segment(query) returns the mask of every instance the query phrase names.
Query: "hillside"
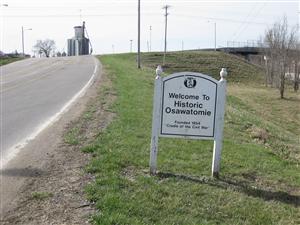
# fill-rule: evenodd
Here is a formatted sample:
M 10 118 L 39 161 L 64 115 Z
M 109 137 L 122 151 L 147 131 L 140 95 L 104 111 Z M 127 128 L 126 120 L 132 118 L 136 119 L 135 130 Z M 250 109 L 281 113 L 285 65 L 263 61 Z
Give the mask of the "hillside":
M 221 67 L 229 67 L 224 146 L 223 148 L 220 179 L 210 178 L 213 141 L 202 141 L 161 138 L 159 142 L 158 167 L 159 172 L 157 176 L 150 176 L 148 167 L 151 129 L 153 85 L 156 65 L 161 59 L 161 54 L 155 53 L 143 55 L 143 70 L 136 69 L 135 54 L 108 55 L 100 57 L 108 77 L 113 82 L 100 90 L 104 96 L 97 99 L 106 111 L 115 114 L 114 119 L 105 131 L 94 136 L 89 145 L 82 147 L 82 151 L 91 153 L 93 158 L 86 171 L 95 175 L 95 182 L 89 185 L 86 190 L 89 200 L 95 203 L 98 212 L 93 218 L 94 224 L 160 224 L 164 225 L 175 224 L 250 224 L 300 224 L 300 175 L 299 170 L 300 96 L 290 91 L 287 92 L 288 99 L 280 100 L 277 91 L 263 86 L 260 78 L 261 70 L 236 58 L 220 53 L 186 52 L 169 55 L 166 73 L 185 70 L 207 73 L 217 77 Z M 80 122 L 71 129 L 70 145 L 78 145 L 84 136 L 80 131 L 86 121 L 93 122 L 97 118 L 92 105 Z M 115 103 L 110 103 L 113 98 Z
M 185 51 L 181 52 L 171 52 L 167 54 L 166 59 L 166 64 L 164 67 L 166 73 L 180 72 L 189 71 L 198 72 L 210 75 L 219 80 L 219 73 L 221 67 L 227 68 L 227 70 L 230 75 L 230 82 L 263 82 L 263 70 L 260 68 L 251 64 L 244 60 L 239 57 L 221 52 L 207 51 Z M 162 64 L 163 54 L 161 53 L 145 53 L 142 58 L 142 62 L 149 67 L 153 68 L 155 65 Z

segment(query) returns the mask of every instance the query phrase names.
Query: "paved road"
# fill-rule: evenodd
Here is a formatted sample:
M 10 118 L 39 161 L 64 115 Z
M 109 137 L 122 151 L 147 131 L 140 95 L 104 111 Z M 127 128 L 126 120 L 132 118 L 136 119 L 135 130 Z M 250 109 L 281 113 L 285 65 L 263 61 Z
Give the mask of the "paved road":
M 90 56 L 81 56 L 77 57 L 48 58 L 34 59 L 28 59 L 4 66 L 0 67 L 1 73 L 1 87 L 0 91 L 1 99 L 1 157 L 3 165 L 19 151 L 25 145 L 28 140 L 36 135 L 63 109 L 86 85 L 91 79 L 95 71 L 96 65 L 96 61 L 94 57 Z

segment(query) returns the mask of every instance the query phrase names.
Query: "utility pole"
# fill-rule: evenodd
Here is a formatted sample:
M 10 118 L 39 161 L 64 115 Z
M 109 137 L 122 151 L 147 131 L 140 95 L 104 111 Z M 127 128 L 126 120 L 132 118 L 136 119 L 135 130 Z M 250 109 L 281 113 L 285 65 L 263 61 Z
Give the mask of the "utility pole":
M 216 37 L 217 33 L 216 32 L 217 27 L 216 29 L 216 22 L 214 22 L 214 37 L 215 41 L 214 39 L 215 43 L 215 49 L 214 50 L 216 51 L 217 44 Z
M 150 52 L 149 43 L 149 41 L 147 41 L 147 48 L 148 52 Z
M 28 30 L 32 30 L 32 28 L 26 29 L 24 29 L 23 25 L 22 27 L 22 51 L 23 57 L 25 57 L 24 46 L 24 31 Z
M 184 51 L 184 41 L 182 41 L 182 51 Z
M 24 29 L 22 25 L 22 56 L 25 57 L 24 50 Z
M 151 53 L 151 49 L 152 45 L 151 47 L 152 43 L 152 26 L 150 26 L 149 31 L 149 49 Z
M 169 5 L 165 5 L 162 9 L 165 9 L 165 38 L 164 49 L 163 64 L 164 66 L 165 64 L 166 55 L 167 47 L 167 18 L 169 14 L 168 13 L 168 8 L 170 8 L 170 7 Z
M 132 53 L 132 44 L 133 40 L 130 40 L 130 53 Z
M 137 66 L 140 70 L 141 67 L 141 63 L 140 61 L 141 59 L 140 44 L 140 0 L 138 0 L 138 47 L 137 62 Z
M 214 51 L 216 51 L 217 47 L 217 26 L 215 21 L 214 23 Z M 206 22 L 211 23 L 211 21 L 209 20 Z M 227 42 L 227 48 L 228 46 L 228 40 Z

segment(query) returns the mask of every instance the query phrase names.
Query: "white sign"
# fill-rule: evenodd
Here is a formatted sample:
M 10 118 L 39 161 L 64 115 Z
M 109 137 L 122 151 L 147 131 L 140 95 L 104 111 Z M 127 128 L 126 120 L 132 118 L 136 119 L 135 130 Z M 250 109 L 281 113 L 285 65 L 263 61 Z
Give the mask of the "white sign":
M 208 76 L 197 73 L 177 73 L 162 79 L 162 96 L 161 121 L 160 136 L 173 136 L 194 138 L 203 139 L 213 139 L 215 132 L 215 124 L 217 96 L 217 89 L 218 81 Z
M 219 175 L 223 135 L 224 118 L 226 95 L 226 82 L 225 78 L 227 74 L 226 69 L 223 67 L 220 73 L 221 78 L 219 82 L 212 77 L 199 73 L 186 72 L 182 73 L 176 73 L 163 78 L 160 75 L 162 72 L 160 65 L 156 70 L 157 75 L 155 81 L 153 105 L 152 132 L 150 155 L 150 173 L 155 175 L 157 167 L 157 162 L 158 142 L 159 136 L 166 137 L 176 137 L 202 139 L 214 139 L 212 171 L 212 175 L 216 177 Z

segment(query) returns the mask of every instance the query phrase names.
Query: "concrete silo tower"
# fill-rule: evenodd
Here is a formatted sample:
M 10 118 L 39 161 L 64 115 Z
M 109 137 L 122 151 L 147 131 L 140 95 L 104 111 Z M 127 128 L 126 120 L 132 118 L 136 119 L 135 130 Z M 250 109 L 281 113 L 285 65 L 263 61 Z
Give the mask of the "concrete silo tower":
M 82 26 L 75 26 L 74 28 L 75 32 L 75 36 L 71 39 L 68 39 L 68 56 L 87 55 L 89 54 L 89 39 L 85 37 L 85 23 L 84 21 Z

